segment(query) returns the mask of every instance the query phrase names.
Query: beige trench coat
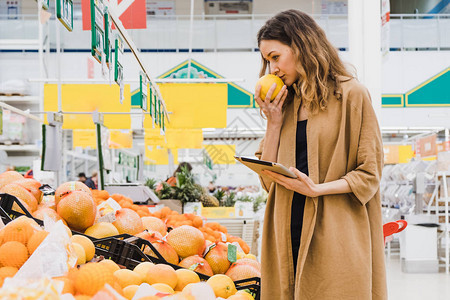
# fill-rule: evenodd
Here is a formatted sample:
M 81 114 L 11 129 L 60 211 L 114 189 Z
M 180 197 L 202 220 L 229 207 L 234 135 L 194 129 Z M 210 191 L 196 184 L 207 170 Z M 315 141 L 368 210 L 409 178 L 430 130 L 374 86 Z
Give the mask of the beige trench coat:
M 380 130 L 367 89 L 354 79 L 343 77 L 341 81 L 342 100 L 337 100 L 334 95 L 330 95 L 327 110 L 309 116 L 307 127 L 307 143 L 309 176 L 317 184 L 344 178 L 348 183 L 353 193 L 321 196 L 316 198 L 307 197 L 304 210 L 303 227 L 295 279 L 294 274 L 290 233 L 291 210 L 293 192 L 271 181 L 266 177 L 261 177 L 262 186 L 269 192 L 264 221 L 262 248 L 262 283 L 261 300 L 312 299 L 316 300 L 369 299 L 387 299 L 384 252 L 379 184 L 383 165 L 383 151 Z M 284 111 L 277 162 L 289 167 L 296 165 L 295 157 L 297 118 L 300 101 L 296 87 L 296 97 L 286 107 Z M 264 140 L 255 156 L 261 157 Z

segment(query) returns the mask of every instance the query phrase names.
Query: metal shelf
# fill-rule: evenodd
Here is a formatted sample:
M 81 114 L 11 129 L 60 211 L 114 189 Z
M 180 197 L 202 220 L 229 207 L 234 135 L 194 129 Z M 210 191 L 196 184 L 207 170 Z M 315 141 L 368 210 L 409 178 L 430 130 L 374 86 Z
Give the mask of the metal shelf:
M 25 144 L 23 145 L 0 145 L 0 150 L 8 151 L 21 152 L 38 152 L 42 149 L 41 148 L 33 144 Z
M 35 96 L 0 96 L 0 101 L 10 103 L 30 104 L 39 104 L 39 97 Z

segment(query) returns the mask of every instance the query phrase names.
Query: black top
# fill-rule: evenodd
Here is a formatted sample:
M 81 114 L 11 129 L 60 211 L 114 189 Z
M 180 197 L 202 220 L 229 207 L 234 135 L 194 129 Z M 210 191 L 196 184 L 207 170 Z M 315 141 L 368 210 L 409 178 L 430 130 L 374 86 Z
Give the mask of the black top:
M 293 197 L 291 211 L 291 242 L 293 254 L 294 272 L 296 271 L 297 261 L 300 245 L 305 201 L 306 197 L 302 195 L 295 192 Z M 307 120 L 297 122 L 296 141 L 296 167 L 299 171 L 308 175 L 307 145 L 307 136 L 306 134 Z

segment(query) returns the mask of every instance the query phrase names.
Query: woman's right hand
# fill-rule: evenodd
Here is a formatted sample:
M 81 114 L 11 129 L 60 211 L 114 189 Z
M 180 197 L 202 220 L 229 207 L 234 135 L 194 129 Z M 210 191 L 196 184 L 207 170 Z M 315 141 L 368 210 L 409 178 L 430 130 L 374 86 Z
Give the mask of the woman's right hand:
M 285 100 L 287 96 L 288 92 L 286 85 L 284 85 L 276 97 L 272 102 L 270 100 L 273 93 L 276 88 L 276 84 L 274 83 L 269 90 L 266 95 L 265 99 L 260 99 L 261 91 L 261 85 L 257 85 L 255 92 L 255 100 L 258 104 L 262 110 L 267 119 L 268 127 L 273 126 L 282 126 L 282 107 Z

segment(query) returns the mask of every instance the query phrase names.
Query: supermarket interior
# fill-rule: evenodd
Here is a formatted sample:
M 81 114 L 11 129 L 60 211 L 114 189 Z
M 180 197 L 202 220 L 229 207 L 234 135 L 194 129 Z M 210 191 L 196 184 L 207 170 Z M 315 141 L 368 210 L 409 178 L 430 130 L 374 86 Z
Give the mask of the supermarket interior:
M 0 299 L 258 299 L 450 299 L 450 0 L 0 0 L 0 265 Z

